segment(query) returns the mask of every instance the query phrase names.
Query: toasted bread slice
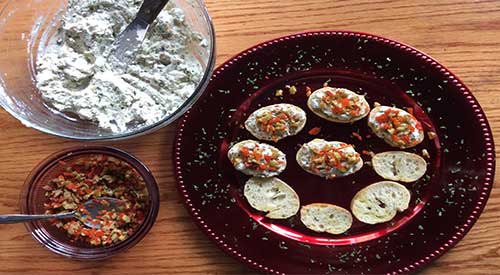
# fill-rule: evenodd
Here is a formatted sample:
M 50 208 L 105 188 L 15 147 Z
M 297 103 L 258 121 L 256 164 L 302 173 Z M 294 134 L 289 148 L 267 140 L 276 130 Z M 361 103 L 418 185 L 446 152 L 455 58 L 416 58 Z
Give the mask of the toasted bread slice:
M 263 107 L 253 112 L 245 122 L 245 128 L 255 137 L 260 140 L 272 141 L 276 142 L 286 137 L 295 135 L 302 130 L 306 123 L 306 113 L 300 108 L 294 105 L 282 103 Z
M 296 192 L 284 182 L 279 179 L 274 177 L 270 178 L 261 178 L 251 177 L 246 183 L 244 187 L 244 195 L 252 207 L 260 211 L 267 212 L 266 217 L 273 219 L 286 219 L 296 214 L 299 210 L 300 204 L 299 198 Z
M 300 212 L 301 218 L 302 223 L 308 228 L 314 231 L 319 232 L 326 232 L 332 234 L 341 234 L 347 231 L 351 227 L 353 219 L 351 213 L 347 210 L 341 207 L 335 205 L 324 203 L 313 203 L 302 207 Z
M 425 174 L 427 167 L 426 161 L 418 155 L 411 153 L 400 151 L 390 151 L 379 153 L 373 156 L 372 161 L 372 165 L 376 173 L 385 179 L 390 180 L 406 182 L 412 182 L 418 180 Z
M 228 151 L 228 157 L 235 169 L 247 175 L 259 177 L 271 177 L 280 174 L 285 169 L 287 164 L 286 159 L 286 155 L 278 149 L 273 146 L 253 140 L 245 140 L 233 145 Z
M 374 224 L 383 223 L 392 220 L 395 216 L 397 212 L 402 212 L 408 208 L 411 195 L 406 187 L 398 183 L 390 181 L 381 181 L 368 186 L 359 191 L 354 197 L 351 202 L 351 211 L 356 218 L 362 222 L 369 224 Z
M 378 106 L 371 111 L 368 118 L 368 125 L 377 136 L 382 139 L 391 146 L 401 148 L 401 149 L 413 147 L 421 143 L 424 138 L 424 132 L 421 124 L 414 116 L 403 110 L 398 108 L 386 106 Z
M 324 87 L 313 92 L 309 97 L 307 103 L 308 108 L 314 113 L 320 117 L 333 122 L 342 123 L 351 123 L 361 119 L 368 115 L 370 111 L 370 107 L 365 98 L 364 97 L 344 88 Z
M 296 160 L 301 167 L 308 172 L 329 179 L 346 176 L 354 173 L 361 169 L 363 165 L 363 161 L 360 156 L 360 154 L 356 152 L 353 146 L 342 142 L 334 141 L 326 141 L 322 139 L 315 139 L 301 146 L 296 155 Z

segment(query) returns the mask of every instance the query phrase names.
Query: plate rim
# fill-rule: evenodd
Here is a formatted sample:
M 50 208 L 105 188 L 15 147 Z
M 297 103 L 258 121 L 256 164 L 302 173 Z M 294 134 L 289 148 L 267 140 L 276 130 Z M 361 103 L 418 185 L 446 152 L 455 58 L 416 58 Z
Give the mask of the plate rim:
M 443 245 L 433 252 L 422 256 L 412 264 L 387 273 L 392 275 L 416 272 L 440 257 L 462 240 L 478 219 L 484 210 L 491 192 L 494 183 L 496 155 L 492 132 L 485 114 L 479 103 L 467 86 L 453 73 L 431 56 L 407 44 L 380 36 L 363 32 L 338 30 L 317 30 L 294 33 L 265 41 L 250 47 L 231 57 L 215 69 L 209 81 L 215 80 L 227 68 L 231 66 L 242 58 L 264 48 L 282 42 L 312 36 L 348 36 L 373 40 L 404 51 L 436 68 L 444 76 L 457 88 L 473 110 L 475 119 L 481 126 L 482 138 L 485 142 L 485 172 L 485 177 L 480 195 L 473 208 L 472 214 L 468 218 Z M 186 122 L 192 111 L 188 110 L 179 121 L 174 141 L 172 154 L 174 170 L 178 191 L 182 198 L 184 204 L 193 220 L 200 230 L 218 247 L 227 254 L 245 264 L 246 266 L 265 273 L 280 274 L 284 273 L 270 268 L 247 257 L 229 245 L 211 229 L 193 207 L 189 194 L 185 187 L 181 169 L 180 155 L 181 143 Z

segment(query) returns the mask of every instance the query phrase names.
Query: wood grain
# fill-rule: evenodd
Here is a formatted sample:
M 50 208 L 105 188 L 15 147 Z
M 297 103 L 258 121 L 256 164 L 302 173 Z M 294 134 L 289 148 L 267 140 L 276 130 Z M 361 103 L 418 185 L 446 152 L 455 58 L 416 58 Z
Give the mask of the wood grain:
M 239 52 L 259 42 L 283 35 L 308 30 L 352 30 L 372 33 L 401 41 L 414 46 L 438 59 L 461 78 L 473 92 L 486 112 L 496 139 L 500 138 L 500 49 L 500 2 L 493 0 L 476 1 L 440 0 L 403 1 L 373 0 L 350 1 L 344 0 L 291 0 L 287 1 L 267 0 L 208 0 L 207 4 L 217 31 L 218 47 L 217 60 L 218 64 Z M 108 274 L 124 272 L 150 274 L 163 273 L 244 274 L 255 273 L 221 252 L 208 241 L 192 223 L 178 196 L 170 159 L 175 128 L 170 126 L 153 134 L 127 141 L 106 143 L 126 150 L 136 155 L 150 167 L 158 181 L 161 191 L 161 207 L 156 225 L 145 239 L 131 250 L 104 262 L 87 263 L 69 260 L 53 254 L 36 243 L 21 225 L 4 225 L 0 227 L 0 273 L 9 274 Z M 18 198 L 24 179 L 38 162 L 53 152 L 79 143 L 49 136 L 27 128 L 2 110 L 0 116 L 0 213 L 14 213 L 18 211 Z M 498 237 L 500 224 L 500 191 L 497 180 L 485 211 L 468 235 L 456 247 L 424 270 L 423 274 L 455 273 L 460 274 L 497 274 L 500 269 L 500 241 Z M 4 6 L 7 0 L 0 0 L 0 7 Z M 0 50 L 4 45 L 5 41 L 0 41 Z

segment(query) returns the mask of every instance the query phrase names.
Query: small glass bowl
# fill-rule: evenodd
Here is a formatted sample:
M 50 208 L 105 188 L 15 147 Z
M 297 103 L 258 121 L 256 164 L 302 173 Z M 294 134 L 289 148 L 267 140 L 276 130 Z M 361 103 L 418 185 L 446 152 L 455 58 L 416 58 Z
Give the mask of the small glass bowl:
M 0 106 L 25 125 L 46 133 L 61 137 L 85 141 L 125 139 L 138 136 L 152 132 L 170 124 L 187 111 L 197 100 L 201 96 L 208 84 L 215 64 L 215 31 L 210 17 L 203 1 L 199 0 L 184 1 L 180 0 L 171 0 L 168 4 L 184 10 L 186 21 L 192 30 L 198 32 L 206 41 L 207 47 L 202 47 L 199 42 L 190 44 L 190 51 L 199 61 L 204 71 L 203 75 L 193 93 L 177 110 L 153 124 L 139 125 L 118 134 L 99 127 L 96 123 L 81 119 L 76 115 L 61 113 L 46 104 L 36 86 L 36 61 L 38 53 L 42 51 L 59 26 L 62 16 L 67 8 L 67 0 L 8 0 L 0 12 L 0 41 L 3 41 L 0 50 Z
M 22 214 L 44 214 L 45 210 L 43 205 L 46 200 L 44 193 L 43 187 L 47 182 L 61 174 L 63 167 L 59 164 L 60 160 L 70 164 L 78 160 L 85 159 L 92 155 L 105 155 L 114 157 L 127 163 L 139 173 L 143 178 L 149 194 L 149 199 L 148 206 L 143 223 L 139 225 L 135 232 L 125 240 L 109 246 L 103 247 L 94 247 L 77 242 L 72 241 L 66 234 L 64 230 L 57 228 L 48 221 L 37 221 L 26 223 L 25 226 L 34 238 L 44 246 L 53 252 L 65 256 L 76 259 L 85 260 L 98 260 L 107 258 L 132 247 L 142 240 L 152 227 L 156 219 L 159 208 L 159 191 L 155 180 L 151 173 L 146 166 L 132 155 L 116 148 L 101 146 L 87 146 L 67 149 L 56 153 L 50 156 L 39 164 L 30 174 L 26 180 L 20 198 L 20 208 Z

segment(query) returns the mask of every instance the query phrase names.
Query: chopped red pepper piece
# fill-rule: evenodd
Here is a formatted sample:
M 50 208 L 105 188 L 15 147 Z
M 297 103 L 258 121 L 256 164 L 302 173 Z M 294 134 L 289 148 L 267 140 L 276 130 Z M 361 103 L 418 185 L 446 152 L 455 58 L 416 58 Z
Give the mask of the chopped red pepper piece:
M 311 131 L 310 129 L 308 133 L 311 135 L 317 135 L 321 132 L 321 128 L 319 127 L 315 127 L 311 129 Z
M 364 140 L 363 139 L 362 136 L 355 132 L 352 132 L 352 136 L 356 138 L 360 141 Z

